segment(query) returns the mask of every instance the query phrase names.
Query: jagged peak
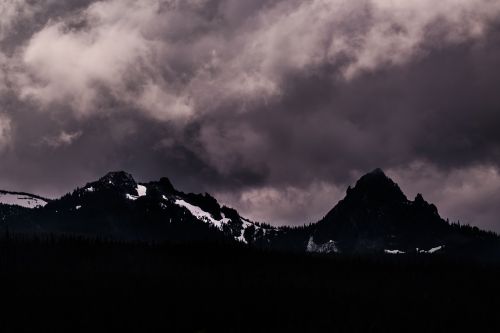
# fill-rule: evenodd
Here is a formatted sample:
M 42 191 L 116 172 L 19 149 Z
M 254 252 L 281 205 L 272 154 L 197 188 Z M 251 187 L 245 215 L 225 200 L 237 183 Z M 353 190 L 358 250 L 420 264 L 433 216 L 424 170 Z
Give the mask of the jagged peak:
M 131 174 L 127 172 L 122 170 L 117 170 L 119 171 L 111 171 L 105 174 L 102 178 L 111 177 L 122 177 L 133 178 Z
M 413 202 L 416 206 L 421 207 L 426 207 L 426 208 L 431 210 L 433 213 L 434 214 L 439 215 L 437 207 L 433 204 L 432 203 L 428 203 L 423 197 L 421 193 L 418 193 L 415 198 Z
M 348 189 L 348 196 L 365 197 L 370 197 L 378 201 L 386 199 L 389 200 L 408 201 L 406 197 L 398 185 L 379 168 L 377 168 L 372 171 L 362 176 L 356 183 L 354 187 Z
M 425 202 L 425 201 L 421 193 L 418 193 L 415 198 L 414 201 L 415 202 Z
M 176 191 L 174 187 L 169 178 L 165 177 L 161 177 L 163 178 L 160 178 L 159 183 L 163 190 L 167 191 L 168 192 L 174 192 Z
M 111 171 L 113 172 L 109 172 L 104 176 L 99 179 L 99 181 L 104 182 L 108 182 L 110 181 L 114 183 L 128 183 L 132 182 L 135 183 L 135 181 L 132 175 L 131 174 L 124 171 Z

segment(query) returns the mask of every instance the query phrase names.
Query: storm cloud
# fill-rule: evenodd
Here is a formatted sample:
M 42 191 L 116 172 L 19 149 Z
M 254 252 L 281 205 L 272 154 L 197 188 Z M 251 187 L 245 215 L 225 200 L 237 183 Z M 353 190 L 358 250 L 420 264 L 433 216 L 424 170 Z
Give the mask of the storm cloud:
M 325 214 L 343 195 L 346 187 L 362 174 L 376 167 L 384 168 L 411 197 L 420 192 L 439 207 L 443 217 L 500 231 L 500 174 L 500 94 L 500 2 L 491 0 L 398 1 L 382 0 L 183 0 L 93 0 L 55 1 L 6 0 L 0 6 L 0 187 L 57 196 L 110 170 L 126 169 L 142 181 L 168 176 L 178 188 L 188 191 L 207 191 L 251 218 L 275 224 L 300 224 L 313 222 Z

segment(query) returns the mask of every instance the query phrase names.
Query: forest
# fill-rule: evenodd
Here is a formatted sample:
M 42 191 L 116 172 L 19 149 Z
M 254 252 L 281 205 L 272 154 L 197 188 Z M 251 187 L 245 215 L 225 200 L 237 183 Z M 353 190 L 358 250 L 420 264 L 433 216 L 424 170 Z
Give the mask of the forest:
M 1 332 L 22 331 L 60 331 L 71 332 L 98 331 L 231 332 L 402 332 L 494 331 L 500 324 L 497 314 L 500 304 L 500 266 L 492 263 L 479 263 L 441 255 L 381 255 L 363 256 L 283 252 L 253 248 L 234 242 L 131 242 L 58 235 L 26 236 L 6 232 L 0 238 L 0 271 L 2 310 L 0 317 Z

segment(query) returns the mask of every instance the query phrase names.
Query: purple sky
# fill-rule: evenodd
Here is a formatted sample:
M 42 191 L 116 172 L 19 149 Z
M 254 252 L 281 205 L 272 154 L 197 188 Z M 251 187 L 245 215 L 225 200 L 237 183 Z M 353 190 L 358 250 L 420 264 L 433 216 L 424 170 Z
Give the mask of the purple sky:
M 496 0 L 251 0 L 66 0 L 4 0 L 0 4 L 0 188 L 58 196 L 111 170 L 125 169 L 143 182 L 167 175 L 178 188 L 188 191 L 209 192 L 250 218 L 275 224 L 301 224 L 318 220 L 344 195 L 346 187 L 364 173 L 381 166 L 411 198 L 420 191 L 428 201 L 436 202 L 442 216 L 500 232 L 500 2 Z

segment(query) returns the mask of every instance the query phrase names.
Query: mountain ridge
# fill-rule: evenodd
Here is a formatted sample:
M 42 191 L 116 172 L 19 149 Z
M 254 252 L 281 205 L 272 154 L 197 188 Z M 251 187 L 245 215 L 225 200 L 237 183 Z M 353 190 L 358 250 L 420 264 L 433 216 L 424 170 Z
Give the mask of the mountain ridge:
M 413 200 L 409 200 L 397 184 L 379 168 L 361 177 L 353 187 L 348 187 L 345 196 L 318 222 L 303 227 L 277 227 L 243 218 L 235 209 L 222 205 L 209 194 L 185 193 L 176 189 L 168 178 L 164 177 L 157 181 L 137 182 L 130 173 L 122 171 L 112 171 L 102 177 L 58 198 L 29 209 L 0 204 L 1 228 L 23 233 L 74 234 L 123 240 L 167 241 L 223 241 L 238 242 L 261 248 L 289 251 L 326 253 L 365 254 L 383 253 L 388 254 L 437 253 L 476 251 L 477 248 L 497 248 L 498 236 L 475 229 L 450 224 L 440 216 L 436 206 L 427 202 L 420 193 Z

